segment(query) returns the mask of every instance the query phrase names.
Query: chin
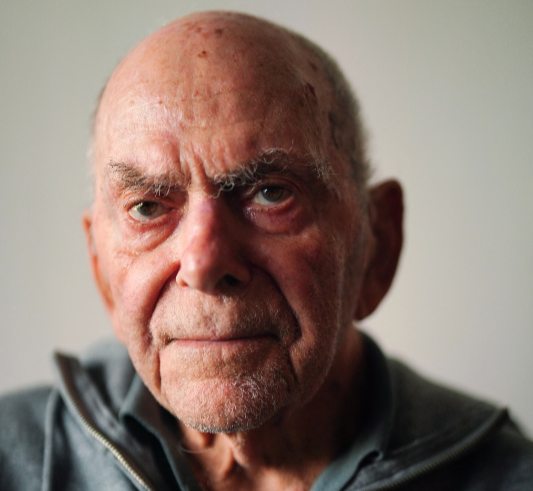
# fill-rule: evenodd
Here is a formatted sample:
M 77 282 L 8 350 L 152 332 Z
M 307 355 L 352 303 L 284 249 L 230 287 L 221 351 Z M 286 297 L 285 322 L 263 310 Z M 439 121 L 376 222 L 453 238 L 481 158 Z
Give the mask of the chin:
M 231 433 L 255 429 L 261 426 L 273 417 L 289 402 L 290 396 L 289 384 L 282 376 L 270 377 L 262 375 L 251 377 L 244 377 L 233 381 L 221 380 L 213 380 L 184 385 L 181 389 L 164 390 L 167 406 L 178 419 L 189 428 L 206 433 Z

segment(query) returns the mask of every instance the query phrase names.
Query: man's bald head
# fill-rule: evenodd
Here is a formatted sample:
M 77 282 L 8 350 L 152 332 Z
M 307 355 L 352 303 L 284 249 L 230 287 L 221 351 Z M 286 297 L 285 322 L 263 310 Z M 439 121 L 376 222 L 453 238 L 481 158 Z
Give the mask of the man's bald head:
M 331 144 L 346 158 L 351 169 L 350 173 L 360 191 L 365 194 L 370 168 L 366 153 L 366 136 L 358 103 L 349 84 L 334 59 L 320 47 L 303 36 L 277 25 L 249 15 L 226 12 L 201 12 L 179 19 L 161 29 L 141 43 L 124 59 L 100 94 L 95 112 L 93 133 L 96 133 L 102 101 L 107 97 L 110 87 L 119 80 L 117 89 L 122 91 L 125 78 L 133 85 L 146 81 L 146 74 L 164 76 L 177 76 L 171 67 L 179 67 L 181 78 L 202 76 L 202 65 L 219 62 L 228 65 L 226 72 L 231 72 L 232 59 L 242 59 L 248 53 L 250 72 L 255 68 L 271 71 L 273 82 L 292 76 L 293 82 L 314 80 L 319 83 L 307 85 L 310 98 L 319 99 L 320 115 Z M 220 86 L 214 77 L 205 82 L 211 93 L 202 94 L 208 97 L 214 95 Z M 313 138 L 313 128 L 308 128 L 309 138 Z M 220 56 L 221 49 L 226 52 L 225 58 Z M 199 40 L 205 49 L 198 50 Z M 135 65 L 141 58 L 143 66 Z M 242 77 L 242 71 L 234 76 Z

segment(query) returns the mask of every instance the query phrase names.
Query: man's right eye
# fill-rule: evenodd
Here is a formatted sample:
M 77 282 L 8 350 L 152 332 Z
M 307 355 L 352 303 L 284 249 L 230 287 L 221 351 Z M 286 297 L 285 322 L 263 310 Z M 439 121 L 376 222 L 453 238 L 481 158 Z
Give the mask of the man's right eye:
M 167 210 L 164 206 L 157 202 L 147 201 L 142 202 L 138 203 L 129 209 L 128 213 L 134 220 L 142 222 L 153 220 L 164 214 Z

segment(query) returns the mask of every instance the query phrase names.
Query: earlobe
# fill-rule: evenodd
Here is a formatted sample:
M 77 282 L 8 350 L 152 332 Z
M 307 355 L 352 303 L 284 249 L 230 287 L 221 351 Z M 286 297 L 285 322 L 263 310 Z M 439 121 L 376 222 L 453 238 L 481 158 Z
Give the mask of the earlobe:
M 369 245 L 371 250 L 359 296 L 355 316 L 355 320 L 361 320 L 369 315 L 375 310 L 390 288 L 397 268 L 403 243 L 403 193 L 400 184 L 393 179 L 379 184 L 369 190 L 369 215 L 371 234 Z
M 102 297 L 107 310 L 111 315 L 114 304 L 109 284 L 102 273 L 98 254 L 93 232 L 93 212 L 91 208 L 84 210 L 82 217 L 82 224 L 85 236 L 87 249 L 94 280 Z

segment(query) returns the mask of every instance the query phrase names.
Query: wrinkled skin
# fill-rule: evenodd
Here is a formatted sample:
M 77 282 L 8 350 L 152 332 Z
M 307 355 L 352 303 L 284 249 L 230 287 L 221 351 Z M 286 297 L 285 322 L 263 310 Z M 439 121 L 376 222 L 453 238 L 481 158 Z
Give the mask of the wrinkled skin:
M 95 124 L 95 201 L 84 219 L 93 271 L 118 337 L 126 346 L 137 371 L 158 402 L 192 430 L 205 433 L 249 432 L 273 425 L 279 429 L 292 417 L 289 428 L 310 434 L 309 423 L 324 410 L 323 434 L 330 434 L 355 381 L 362 358 L 360 336 L 351 326 L 354 317 L 363 317 L 373 310 L 389 287 L 398 260 L 382 261 L 392 272 L 372 274 L 376 257 L 386 256 L 387 247 L 377 247 L 382 236 L 392 244 L 390 227 L 366 212 L 345 157 L 332 142 L 327 115 L 333 101 L 317 58 L 297 44 L 286 32 L 259 20 L 234 14 L 204 13 L 182 19 L 159 31 L 135 48 L 115 71 L 103 95 Z M 374 194 L 388 206 L 402 200 L 396 185 Z M 321 447 L 328 453 L 320 468 L 339 450 L 335 443 Z M 379 205 L 368 208 L 380 216 Z M 303 429 L 293 422 L 307 421 Z M 258 440 L 264 442 L 274 431 Z

